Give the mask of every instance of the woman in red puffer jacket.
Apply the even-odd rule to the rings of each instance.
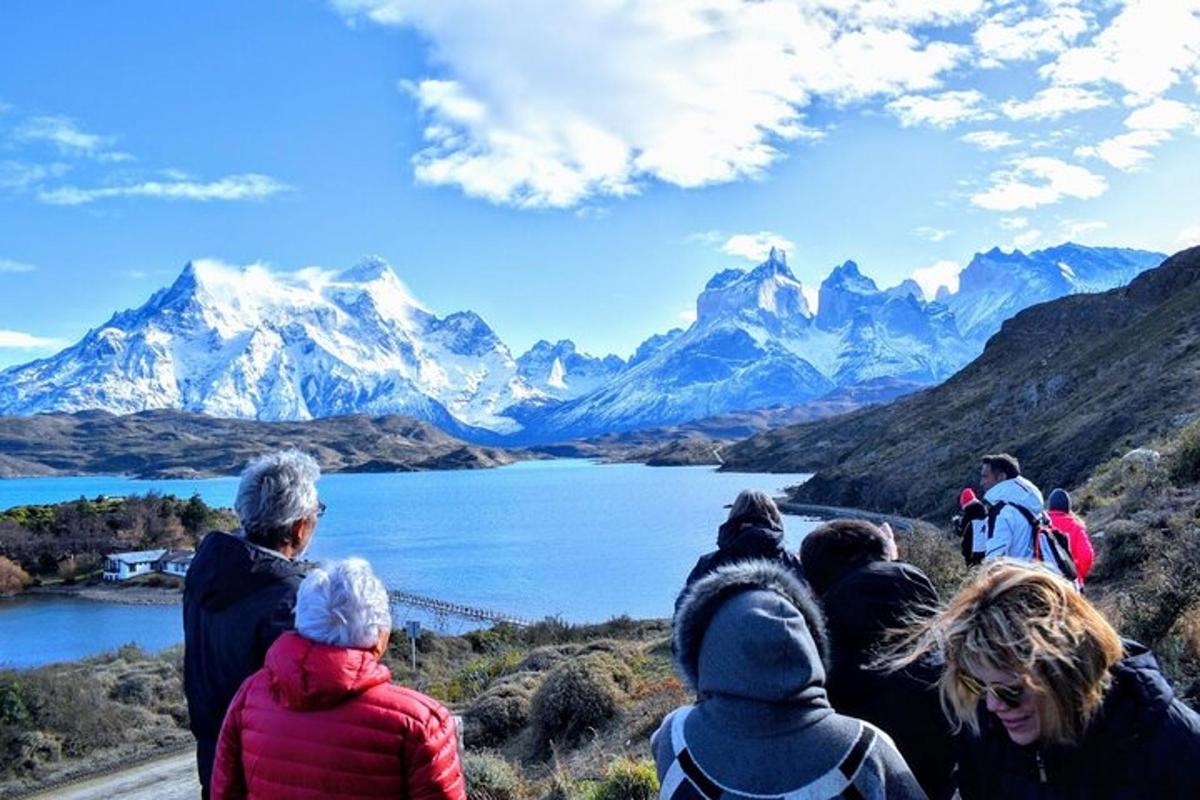
[[[300,584],[296,608],[296,631],[283,634],[268,651],[264,667],[243,683],[223,722],[211,786],[214,800],[245,798],[312,800],[323,798],[405,798],[409,800],[466,800],[454,720],[440,703],[417,692],[390,683],[390,671],[378,661],[389,641],[391,622],[387,592],[364,560],[351,559],[313,572]]]
[[[1076,566],[1078,575],[1077,582],[1081,588],[1084,584],[1085,578],[1090,571],[1094,562],[1094,549],[1088,534],[1086,524],[1081,518],[1072,512],[1071,498],[1067,491],[1057,487],[1051,493],[1048,500],[1048,514],[1053,528],[1068,535],[1070,553]]]

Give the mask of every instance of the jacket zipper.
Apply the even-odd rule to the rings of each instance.
[[[1048,781],[1048,779],[1042,754],[1040,750],[1035,753],[1040,783],[1045,785]]]

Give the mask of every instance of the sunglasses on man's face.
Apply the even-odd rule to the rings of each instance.
[[[326,513],[327,507],[325,503],[321,501],[318,501],[318,505],[315,514],[316,517],[320,518]]]
[[[977,697],[982,696],[985,692],[990,694],[1010,709],[1014,709],[1021,705],[1025,697],[1027,687],[1023,685],[1016,686],[998,683],[983,683],[969,674],[960,671],[957,677],[962,687],[969,693]]]

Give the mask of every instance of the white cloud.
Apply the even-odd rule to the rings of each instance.
[[[1001,109],[1005,115],[1014,120],[1028,120],[1055,119],[1064,115],[1111,105],[1112,101],[1098,91],[1074,87],[1056,87],[1045,88],[1026,101],[1011,100],[1001,104]]]
[[[969,47],[937,39],[940,25],[963,21],[984,8],[984,0],[891,0],[877,3],[864,0],[763,0],[751,3],[730,0],[526,1],[517,15],[507,3],[483,4],[469,0],[331,0],[349,20],[415,28],[429,44],[433,72],[403,85],[424,116],[426,146],[412,159],[418,182],[455,186],[471,196],[522,207],[569,207],[596,195],[621,196],[638,192],[651,180],[689,188],[759,176],[783,154],[783,143],[822,135],[805,125],[803,111],[815,97],[839,105],[937,88],[942,75],[969,56]]]
[[[886,108],[896,116],[904,127],[926,124],[945,129],[959,123],[968,121],[992,119],[996,115],[983,108],[987,100],[982,93],[976,90],[942,92],[936,95],[907,95],[887,103]]]
[[[1000,223],[1001,227],[1007,230],[1019,230],[1027,228],[1030,223],[1028,217],[1019,216],[1017,217],[1011,217],[1001,218]]]
[[[984,59],[1001,62],[1027,60],[1049,53],[1057,53],[1066,49],[1089,28],[1091,16],[1079,8],[1076,0],[1052,0],[1039,4],[1044,8],[1030,9],[1025,6],[1011,7],[991,16],[974,32],[975,45]]]
[[[8,160],[0,163],[0,189],[22,190],[53,177],[59,177],[69,171],[69,165],[62,163],[39,164],[21,161]]]
[[[1196,108],[1178,101],[1160,98],[1147,105],[1132,112],[1125,120],[1125,126],[1134,130],[1146,130],[1173,131],[1193,126],[1200,134],[1200,113]]]
[[[1200,246],[1200,225],[1195,225],[1181,231],[1177,238],[1177,243],[1186,248]]]
[[[21,123],[14,131],[12,135],[17,142],[46,142],[51,144],[62,154],[72,156],[87,156],[106,163],[115,163],[133,160],[134,156],[125,152],[108,150],[117,137],[86,132],[71,118],[60,115],[33,116]]]
[[[1123,8],[1089,45],[1068,50],[1039,70],[1043,77],[1062,85],[1081,85],[1108,82],[1119,86],[1136,95],[1148,97],[1161,95],[1190,73],[1195,73],[1200,54],[1200,0],[1125,0]]]
[[[211,182],[181,181],[148,181],[131,185],[85,189],[71,186],[40,190],[37,196],[40,201],[48,204],[73,206],[119,197],[141,197],[177,200],[210,201],[229,201],[262,199],[281,192],[288,191],[291,187],[269,176],[252,173],[228,176]]]
[[[1039,156],[1016,160],[1009,168],[991,174],[991,188],[971,196],[971,202],[977,206],[994,211],[1012,211],[1056,203],[1067,198],[1091,199],[1102,195],[1107,189],[1106,179],[1081,166],[1066,163],[1056,158]]]
[[[940,287],[945,286],[952,293],[957,292],[959,285],[959,277],[962,267],[957,262],[949,260],[941,260],[930,266],[914,270],[911,276],[921,287],[926,297],[931,299],[935,297]]]
[[[929,226],[921,226],[913,229],[913,234],[928,241],[936,243],[944,240],[953,234],[953,230],[940,229]]]
[[[770,231],[760,231],[756,233],[735,234],[729,237],[720,248],[723,253],[756,262],[760,262],[766,259],[772,247],[787,252],[792,252],[795,247],[794,243],[780,235]]]
[[[1035,229],[1030,229],[1016,236],[1015,236],[1011,244],[1010,249],[1014,249],[1027,251],[1033,248],[1042,240],[1043,236],[1042,231]]]
[[[677,316],[679,320],[689,325],[695,322],[697,318],[697,312],[695,306],[689,306],[680,310]]]
[[[962,141],[972,144],[983,150],[995,150],[1020,144],[1021,140],[1006,131],[990,130],[983,130],[967,133],[960,137]]]
[[[0,273],[26,273],[35,271],[38,269],[35,265],[6,258],[0,258]]]
[[[1087,234],[1108,228],[1108,224],[1098,220],[1082,220],[1066,219],[1059,223],[1060,237],[1065,240],[1077,242]]]
[[[0,329],[0,348],[9,349],[40,349],[62,347],[68,343],[64,340],[53,338],[39,337],[23,332],[11,330]]]
[[[1128,133],[1117,135],[1093,145],[1077,147],[1074,152],[1075,156],[1081,158],[1096,158],[1121,171],[1134,171],[1153,157],[1151,150],[1171,138],[1171,134],[1161,130],[1136,130]]]

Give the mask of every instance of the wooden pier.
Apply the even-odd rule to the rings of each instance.
[[[475,621],[510,624],[519,627],[526,627],[533,623],[529,620],[508,614],[400,591],[389,591],[390,600],[394,603],[422,609],[440,615],[452,616]]]

